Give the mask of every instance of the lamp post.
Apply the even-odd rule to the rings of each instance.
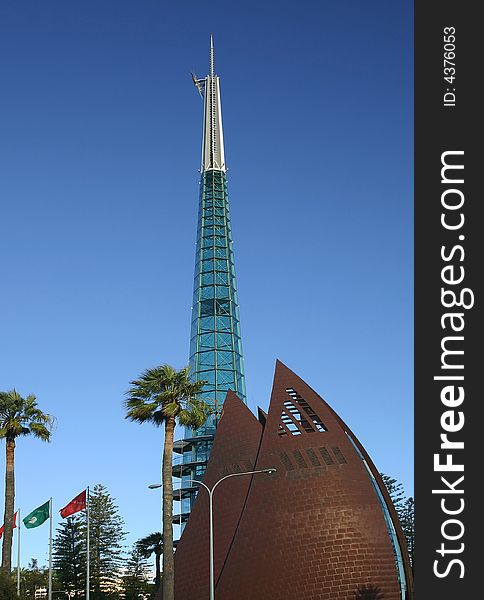
[[[268,469],[257,470],[238,473],[233,473],[225,476],[218,480],[211,488],[201,481],[190,479],[185,481],[192,483],[198,484],[207,490],[209,497],[209,546],[210,568],[210,600],[215,600],[214,562],[214,538],[213,515],[213,499],[214,491],[221,482],[229,478],[240,476],[257,474],[261,473],[266,474],[271,474],[276,472],[276,468],[266,468]],[[152,484],[148,486],[151,489],[156,489],[162,487],[163,484]]]

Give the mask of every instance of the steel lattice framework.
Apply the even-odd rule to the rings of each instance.
[[[200,197],[191,336],[190,359],[193,379],[207,381],[202,397],[212,408],[214,412],[204,428],[197,433],[204,435],[214,430],[224,400],[228,390],[232,390],[245,402],[245,388],[238,305],[237,296],[226,175],[223,170],[209,170],[202,173],[200,185]]]
[[[212,409],[212,413],[204,427],[194,431],[186,429],[184,438],[175,442],[174,451],[181,456],[173,463],[173,476],[181,478],[182,483],[177,500],[181,501],[180,513],[174,516],[174,522],[183,527],[189,516],[198,488],[193,485],[193,480],[201,480],[211,451],[214,435],[227,393],[231,389],[246,403],[245,382],[232,242],[232,236],[227,188],[219,77],[215,75],[213,42],[211,37],[210,52],[210,74],[199,80],[194,74],[192,79],[204,100],[204,111],[197,243],[191,329],[190,362],[192,379],[206,381],[201,397]]]

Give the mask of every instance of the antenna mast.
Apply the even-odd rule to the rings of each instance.
[[[214,35],[210,34],[210,76],[213,77],[214,75],[214,53],[213,40],[213,36]]]

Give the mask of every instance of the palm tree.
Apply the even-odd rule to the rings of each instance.
[[[2,561],[1,572],[5,575],[9,575],[11,571],[11,549],[12,545],[15,492],[14,467],[15,447],[17,437],[30,435],[46,442],[50,441],[54,420],[51,416],[43,413],[37,406],[36,398],[33,394],[23,398],[15,389],[7,392],[0,392],[0,439],[6,439],[6,462],[5,495],[4,530],[2,553]]]
[[[163,600],[174,600],[173,516],[172,458],[175,426],[177,422],[181,425],[194,429],[201,427],[206,421],[212,410],[207,404],[197,398],[206,382],[202,381],[189,381],[189,366],[178,370],[166,364],[144,371],[138,380],[130,382],[132,387],[128,390],[126,403],[127,413],[126,418],[139,423],[150,422],[156,426],[165,426],[165,432],[162,473],[163,495],[163,578],[162,582]]]
[[[155,556],[155,592],[159,590],[161,573],[160,564],[160,559],[163,552],[162,534],[157,532],[140,539],[136,542],[136,546],[143,558],[148,559],[154,552]]]

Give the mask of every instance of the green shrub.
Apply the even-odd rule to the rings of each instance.
[[[16,591],[16,587],[14,583],[11,578],[0,574],[0,600],[16,600],[17,598]]]

